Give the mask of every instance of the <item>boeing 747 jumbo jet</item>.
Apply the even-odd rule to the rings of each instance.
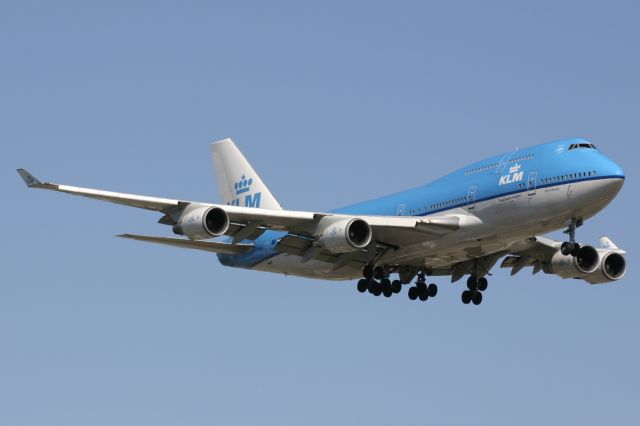
[[[427,284],[427,276],[446,276],[455,282],[468,275],[467,284],[461,295],[462,303],[480,305],[488,285],[487,276],[498,261],[514,275],[526,267],[564,278],[577,278],[593,285],[621,280],[626,271],[625,253],[606,237],[600,238],[600,248],[576,243],[576,229],[610,203],[622,187],[625,177],[622,168],[585,139],[568,139],[514,151],[477,162],[423,186],[327,212],[290,211],[283,209],[232,140],[226,139],[211,145],[222,203],[218,204],[143,196],[41,182],[23,169],[17,169],[28,187],[47,189],[160,212],[159,223],[171,226],[174,233],[187,238],[179,238],[123,234],[124,238],[216,253],[222,265],[327,280],[358,280],[357,291],[390,297],[415,280],[408,290],[409,299],[425,301],[436,296],[439,287],[433,283]],[[564,228],[568,241],[554,241],[540,235]]]

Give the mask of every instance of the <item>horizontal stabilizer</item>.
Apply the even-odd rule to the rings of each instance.
[[[200,250],[211,252],[231,255],[235,255],[247,252],[253,248],[253,244],[233,244],[208,241],[195,241],[186,239],[165,237],[159,237],[129,234],[122,234],[117,237],[166,245],[184,248]]]

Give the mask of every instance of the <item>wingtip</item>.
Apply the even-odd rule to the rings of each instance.
[[[224,143],[233,143],[233,140],[230,138],[226,138],[224,139],[212,142],[211,145],[214,145]]]
[[[43,185],[40,181],[27,171],[24,169],[20,168],[16,170],[27,186],[31,188],[32,187],[37,187]]]

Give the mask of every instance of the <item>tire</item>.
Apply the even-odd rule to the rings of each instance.
[[[429,297],[429,289],[428,289],[426,284],[422,283],[424,284],[420,284],[420,287],[418,287],[418,297],[421,301],[425,302]]]
[[[383,295],[387,298],[391,297],[393,293],[390,289],[386,289],[384,290],[383,291]]]
[[[394,280],[391,286],[393,293],[400,293],[402,286],[401,281],[397,280]]]
[[[390,293],[392,290],[392,286],[391,281],[388,279],[382,279],[381,282],[381,284],[383,292],[389,291]]]
[[[371,281],[369,287],[369,292],[375,296],[379,296],[382,292],[381,284],[379,282],[375,281]]]
[[[466,290],[462,292],[461,299],[463,303],[464,304],[468,304],[471,302],[472,294],[469,290]]]
[[[563,255],[570,255],[572,251],[573,248],[571,243],[567,242],[563,242],[560,250]]]
[[[478,284],[477,281],[478,281],[475,276],[472,275],[468,278],[467,283],[467,288],[471,291],[473,292],[474,291],[478,288]]]
[[[429,297],[434,297],[437,295],[438,289],[437,285],[433,283],[430,283],[428,287],[428,293]]]
[[[580,246],[578,243],[575,243],[572,248],[570,253],[573,257],[577,257],[579,253],[581,247]]]
[[[367,280],[365,279],[361,279],[360,281],[359,279],[357,286],[357,290],[361,293],[363,293],[367,291],[369,287],[369,284]]]
[[[475,292],[472,297],[472,301],[474,305],[480,305],[482,302],[482,293],[480,292]]]
[[[408,296],[410,300],[416,300],[418,296],[418,291],[416,287],[413,286],[409,288],[408,292]]]
[[[483,277],[479,279],[477,285],[478,290],[483,291],[485,291],[486,290],[488,286],[488,282],[486,278],[484,277]]]
[[[365,266],[363,270],[363,275],[365,279],[370,280],[373,278],[373,266],[369,264]]]
[[[374,278],[379,280],[383,278],[385,275],[384,270],[382,267],[378,266],[373,271],[373,276]]]

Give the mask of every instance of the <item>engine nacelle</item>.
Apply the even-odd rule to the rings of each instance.
[[[626,260],[621,252],[613,250],[598,250],[600,255],[600,261],[598,267],[595,271],[583,279],[591,284],[601,284],[619,280],[626,274]]]
[[[180,235],[184,235],[193,240],[200,240],[207,239],[225,234],[229,227],[230,221],[228,215],[225,210],[219,207],[199,207],[194,209],[185,211],[178,221],[173,227],[173,232]]]
[[[544,273],[555,274],[563,278],[583,278],[595,272],[599,265],[600,257],[598,252],[593,246],[585,245],[580,247],[579,251],[577,256],[564,255],[558,250],[553,256],[548,264],[544,266]]]
[[[372,236],[372,231],[370,226],[365,220],[356,218],[342,220],[329,224],[321,233],[318,241],[320,246],[333,253],[343,253],[356,251],[365,248],[371,242]]]

